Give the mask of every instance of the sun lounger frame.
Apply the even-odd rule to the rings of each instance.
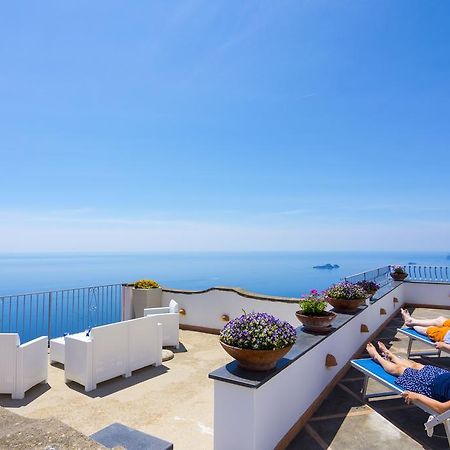
[[[400,395],[405,391],[397,385],[392,380],[394,377],[386,372],[378,365],[378,371],[382,371],[386,376],[385,378],[375,373],[370,370],[370,365],[377,365],[373,360],[366,358],[367,359],[352,360],[351,363],[352,367],[362,372],[365,376],[362,394],[364,400],[371,398],[396,395]],[[450,447],[450,410],[444,413],[440,414],[420,402],[414,401],[414,404],[430,415],[424,426],[428,436],[432,437],[435,426],[442,423],[444,427],[449,445]],[[373,379],[384,386],[391,390],[387,392],[367,395],[367,387],[369,378]],[[365,366],[364,364],[369,365],[369,367]]]
[[[414,340],[416,340],[431,346],[435,347],[435,342],[428,337],[419,333],[411,328],[398,328],[397,331],[404,335],[408,337],[409,339],[407,350],[407,358],[418,356],[436,356],[441,357],[441,350],[429,351],[416,352],[412,353],[412,347]]]

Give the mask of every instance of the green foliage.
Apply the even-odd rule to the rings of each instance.
[[[307,315],[319,315],[323,314],[325,310],[327,305],[327,301],[323,297],[317,290],[312,290],[309,295],[301,299],[300,298],[299,306],[302,314]]]
[[[160,286],[156,281],[148,279],[142,279],[144,280],[139,280],[134,283],[134,288],[139,289],[146,289],[159,288]]]

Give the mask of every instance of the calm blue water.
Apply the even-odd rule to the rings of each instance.
[[[255,253],[166,253],[124,254],[44,254],[0,255],[0,295],[99,285],[134,281],[141,278],[153,278],[163,286],[185,289],[203,289],[215,286],[234,286],[265,294],[287,296],[298,296],[314,288],[322,289],[345,276],[389,264],[415,262],[419,264],[432,264],[445,265],[450,263],[446,260],[447,252],[438,253],[410,252],[385,253],[379,252],[295,252]],[[323,270],[311,269],[315,265],[321,265],[326,263],[337,264],[341,267],[335,270]]]

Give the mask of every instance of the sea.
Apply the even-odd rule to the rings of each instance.
[[[411,263],[431,265],[450,265],[446,252],[324,252],[209,252],[101,253],[68,253],[0,254],[0,296],[36,292],[130,282],[144,278],[154,279],[165,287],[189,290],[201,290],[216,286],[232,286],[263,294],[294,297],[298,297],[314,289],[321,290],[349,275],[392,264],[406,264]],[[336,269],[314,269],[313,266],[326,264],[339,265]]]

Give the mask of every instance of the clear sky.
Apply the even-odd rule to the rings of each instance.
[[[269,250],[450,250],[450,0],[259,1],[207,0],[167,1],[78,1],[3,2],[0,8],[0,251]]]

